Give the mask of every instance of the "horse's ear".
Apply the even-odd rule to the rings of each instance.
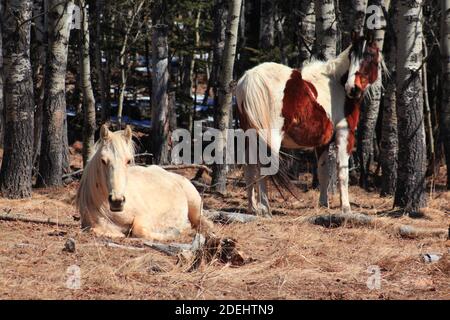
[[[128,125],[127,125],[124,131],[124,137],[126,138],[127,142],[131,141],[132,139],[132,130],[130,126]]]
[[[100,132],[100,136],[101,140],[106,141],[108,141],[110,138],[110,132],[106,124],[103,124],[101,127]]]

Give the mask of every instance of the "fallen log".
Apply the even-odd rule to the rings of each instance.
[[[214,222],[219,223],[225,224],[236,223],[247,223],[252,222],[258,219],[258,217],[254,215],[245,214],[234,212],[229,212],[213,210],[205,210],[204,213],[205,216]]]
[[[38,218],[30,217],[25,215],[19,214],[1,213],[0,216],[0,220],[7,221],[16,221],[34,223],[51,225],[69,227],[75,226],[79,226],[79,223],[71,222],[62,222],[58,220],[50,218]]]
[[[390,230],[391,233],[398,235],[404,238],[408,238],[437,237],[441,238],[448,236],[448,230],[444,229],[432,228],[428,229],[424,228],[419,228],[408,225],[391,224],[384,221],[368,215],[355,213],[339,213],[335,214],[327,214],[310,217],[306,219],[309,223],[329,228],[336,228],[348,224],[356,226],[375,226],[375,224],[379,226],[385,227]]]
[[[374,222],[374,218],[367,215],[354,213],[339,213],[335,214],[329,214],[319,215],[308,218],[309,222],[315,225],[319,225],[328,228],[335,228],[340,226],[346,223],[350,223],[354,225],[370,225]]]

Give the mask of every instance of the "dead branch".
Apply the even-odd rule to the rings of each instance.
[[[51,225],[69,227],[75,226],[79,226],[79,224],[74,222],[61,222],[57,220],[50,218],[34,218],[28,217],[25,215],[19,214],[1,213],[0,216],[0,220],[7,221],[16,221],[34,223],[44,224]]]
[[[193,164],[189,165],[168,165],[162,166],[160,167],[166,170],[174,170],[193,169],[201,169],[205,171],[209,174],[212,174],[212,170],[206,166],[204,165]]]
[[[104,242],[105,246],[111,248],[115,248],[128,250],[139,251],[145,251],[146,249],[142,247],[130,246],[123,245],[112,242]]]
[[[408,225],[402,225],[398,227],[398,234],[402,237],[415,239],[413,238],[435,237],[446,237],[448,234],[448,230],[444,229],[430,228],[432,229],[416,228],[415,227]]]

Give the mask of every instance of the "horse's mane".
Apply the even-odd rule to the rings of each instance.
[[[86,225],[85,220],[92,219],[91,215],[99,213],[107,219],[109,219],[109,209],[107,205],[107,200],[108,194],[100,153],[105,146],[115,157],[125,155],[130,158],[133,165],[134,163],[135,146],[133,141],[127,142],[123,135],[124,131],[119,131],[114,133],[110,132],[107,142],[101,139],[96,142],[94,146],[94,151],[92,155],[85,166],[76,198],[76,205],[81,215],[82,228]]]

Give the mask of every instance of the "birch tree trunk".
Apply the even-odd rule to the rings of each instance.
[[[366,11],[368,3],[368,0],[341,0],[340,3],[340,17],[342,22],[341,26],[342,32],[342,49],[347,48],[351,43],[351,32],[354,31],[362,35],[364,29],[364,25],[366,16]]]
[[[275,5],[274,0],[260,0],[260,33],[259,35],[260,49],[269,49],[273,47],[275,38],[274,34],[275,30]]]
[[[4,147],[3,146],[3,141],[5,121],[4,116],[4,107],[3,86],[3,57],[2,40],[3,34],[2,30],[3,16],[3,4],[1,0],[0,1],[0,148]]]
[[[312,57],[312,53],[315,37],[315,27],[316,19],[314,5],[314,1],[300,1],[300,12],[301,16],[300,21],[300,31],[298,36],[299,40],[299,65],[301,65],[305,62],[309,61]]]
[[[337,24],[334,1],[332,0],[315,0],[316,28],[316,40],[315,45],[317,57],[320,59],[328,60],[334,58],[336,55]]]
[[[34,62],[34,66],[32,60],[34,83],[35,103],[36,105],[34,115],[34,147],[33,164],[37,169],[39,166],[39,160],[41,149],[43,112],[45,85],[46,63],[46,51],[48,40],[48,31],[47,33],[48,25],[48,0],[39,0],[34,2],[34,8],[33,15],[35,16],[34,20],[35,42],[37,49],[34,49],[36,56]]]
[[[168,82],[169,78],[168,63],[168,42],[167,37],[168,29],[167,25],[160,24],[153,26],[152,45],[152,70],[153,68],[152,78],[152,142],[154,162],[160,165],[170,163],[169,154],[169,135],[168,94]]]
[[[95,56],[95,64],[97,76],[100,95],[101,105],[101,110],[102,124],[108,119],[110,115],[108,102],[107,96],[109,93],[109,88],[107,88],[105,81],[105,75],[103,67],[102,56],[102,41],[103,37],[101,25],[103,20],[104,0],[96,0],[95,19],[95,32],[96,36],[94,48]]]
[[[213,64],[209,81],[214,91],[214,98],[217,103],[218,96],[218,86],[221,65],[222,60],[225,41],[226,20],[228,15],[228,7],[227,0],[215,0],[213,11],[214,13],[214,23],[213,36],[214,40],[213,51]]]
[[[382,83],[382,79],[380,76],[372,86],[371,93],[371,99],[364,102],[365,106],[360,115],[358,135],[358,152],[360,167],[360,186],[367,190],[369,187],[369,181],[370,167],[373,161],[374,155],[374,149],[375,131],[380,108]],[[386,21],[383,15],[381,16],[379,26],[375,27],[375,40],[380,51],[383,51],[386,26]],[[385,12],[388,12],[390,0],[371,0],[369,4],[384,8]],[[359,27],[362,19],[362,27],[364,24],[365,7],[363,11],[357,12],[355,19]],[[367,1],[355,1],[358,2],[364,2],[367,6]],[[354,30],[358,32],[362,32],[362,30]],[[363,13],[361,18],[361,12]]]
[[[442,22],[441,37],[442,73],[442,92],[441,119],[441,128],[442,140],[444,144],[445,153],[447,168],[447,189],[450,189],[450,0],[442,0]]]
[[[223,194],[226,193],[226,179],[227,167],[225,163],[226,155],[227,134],[226,131],[229,125],[232,103],[233,72],[235,59],[241,6],[242,0],[229,0],[229,12],[227,20],[226,36],[221,69],[221,74],[219,82],[219,92],[218,103],[215,118],[216,128],[221,131],[222,135],[216,144],[217,148],[216,152],[222,152],[223,158],[223,164],[214,164],[212,178],[212,188],[216,191]]]
[[[3,13],[3,34],[4,72],[5,118],[4,154],[0,174],[0,189],[4,197],[11,198],[25,198],[31,196],[32,188],[33,142],[33,121],[34,101],[31,63],[30,58],[30,37],[32,10],[33,4],[31,0],[10,0],[7,4],[7,10]]]
[[[80,45],[81,53],[81,79],[83,95],[83,112],[84,116],[83,133],[83,162],[85,166],[92,153],[93,154],[94,149],[94,136],[96,125],[95,101],[92,87],[91,76],[91,71],[89,51],[90,36],[89,35],[88,8],[85,0],[79,0],[79,3],[81,15],[81,41]]]
[[[396,97],[397,103],[397,114],[399,141],[398,165],[398,177],[394,205],[400,207],[407,213],[411,214],[417,211],[426,204],[425,191],[426,155],[423,106],[423,91],[420,72],[423,57],[422,50],[423,37],[422,30],[422,0],[399,0],[395,2],[397,7],[396,26],[396,34],[403,36],[397,38],[397,62],[396,66],[397,78],[397,93]]]
[[[48,51],[46,75],[44,101],[42,135],[42,140],[38,180],[37,185],[43,187],[62,186],[63,162],[64,140],[63,135],[67,133],[64,130],[64,126],[66,110],[66,90],[65,83],[68,53],[68,48],[73,9],[74,5],[74,1],[61,2],[58,0],[49,0],[48,45]]]

